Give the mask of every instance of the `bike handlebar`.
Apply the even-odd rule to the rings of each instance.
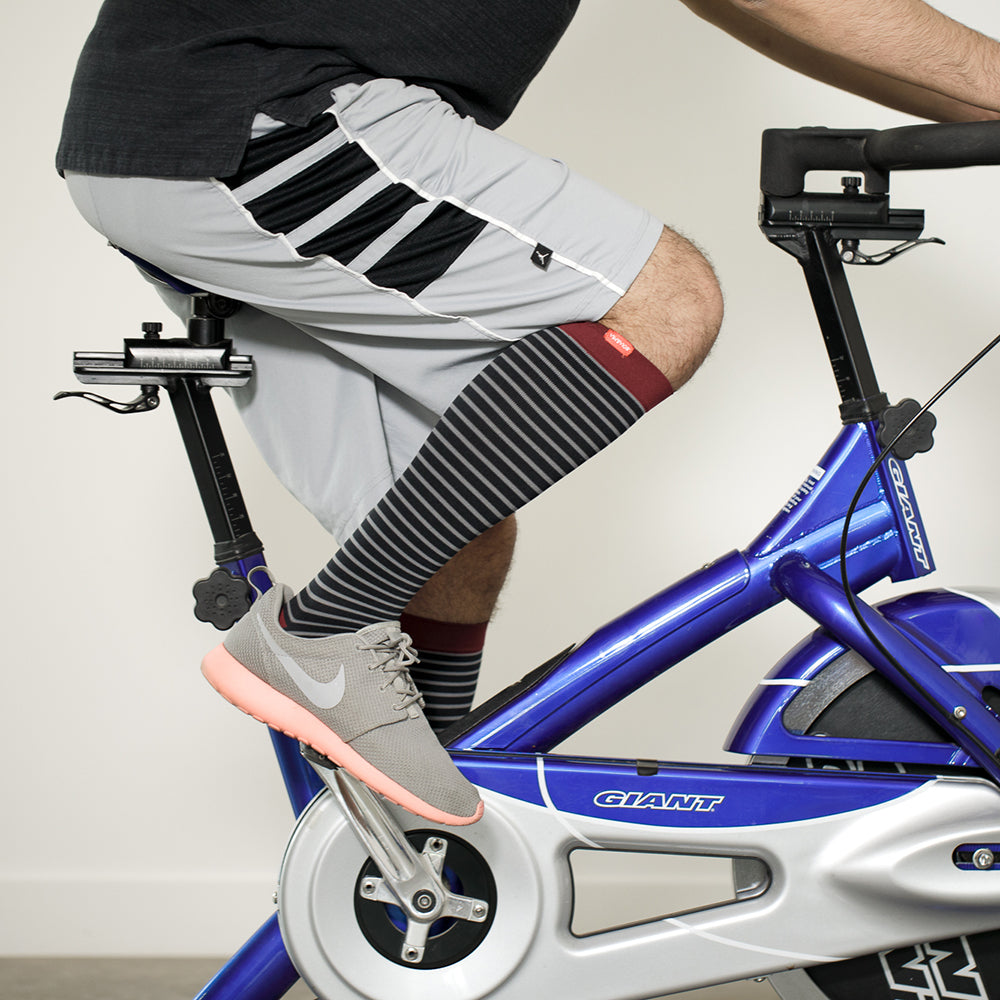
[[[888,171],[951,168],[982,165],[1000,165],[1000,121],[906,125],[886,130],[836,130],[823,128],[771,129],[764,132],[762,141],[761,190],[766,195],[793,197],[803,192],[805,176],[810,170],[837,170],[864,173],[865,191],[871,194],[888,193]]]
[[[872,165],[885,170],[935,169],[985,165],[1000,165],[1000,121],[973,122],[915,125],[894,128],[874,133],[865,141],[865,154]]]

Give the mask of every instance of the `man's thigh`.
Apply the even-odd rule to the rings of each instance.
[[[346,538],[410,462],[438,418],[433,413],[331,347],[281,318],[246,305],[225,323],[236,352],[254,357],[255,373],[249,385],[229,390],[241,417],[262,456],[281,482],[338,541]],[[183,320],[190,314],[188,297],[157,285],[164,302]]]

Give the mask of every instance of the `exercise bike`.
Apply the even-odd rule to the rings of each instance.
[[[923,211],[889,207],[891,172],[1000,164],[1000,122],[864,130],[770,130],[763,135],[760,226],[768,240],[797,260],[804,272],[839,393],[841,429],[810,473],[757,538],[662,591],[553,658],[486,702],[442,736],[460,769],[482,790],[486,816],[471,828],[435,828],[382,800],[329,762],[278,733],[271,736],[298,820],[281,863],[276,912],[204,989],[198,999],[277,1000],[301,976],[322,1000],[391,1000],[432,996],[461,1000],[572,996],[576,1000],[639,1000],[737,980],[767,977],[782,1000],[1000,1000],[1000,592],[926,589],[870,607],[857,595],[880,580],[913,581],[934,571],[933,557],[906,463],[933,446],[934,416],[911,399],[891,404],[879,387],[845,275],[845,265],[880,265],[923,243]],[[120,413],[153,410],[165,389],[175,412],[214,535],[217,570],[195,586],[196,617],[227,629],[271,583],[210,399],[210,387],[246,384],[254,365],[225,338],[224,323],[238,306],[137,262],[193,302],[187,338],[164,339],[155,323],[117,352],[75,354],[74,371],[84,383],[140,385],[142,394],[127,404],[75,392]],[[714,764],[570,757],[552,750],[608,708],[711,642],[783,600],[793,603],[818,625],[765,676],[732,728],[726,747],[746,763]],[[584,851],[731,859],[734,885],[731,899],[591,934],[573,933],[572,854]],[[806,174],[817,169],[845,173],[840,191],[807,192]]]

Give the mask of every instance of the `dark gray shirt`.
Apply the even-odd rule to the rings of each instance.
[[[531,79],[538,73],[572,18],[580,0],[106,0],[81,55],[73,83],[57,158],[57,168],[96,174],[174,177],[200,177],[232,173],[240,162],[254,115],[260,110],[281,121],[302,126],[328,106],[332,86],[384,76],[430,87],[462,113],[493,129],[508,117]]]

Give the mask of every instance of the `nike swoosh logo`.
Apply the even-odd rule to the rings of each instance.
[[[292,656],[278,646],[258,615],[261,634],[266,644],[278,659],[296,686],[308,700],[318,708],[329,710],[337,706],[344,696],[346,684],[345,671],[342,663],[335,678],[326,682],[319,681],[310,676],[297,662]]]

